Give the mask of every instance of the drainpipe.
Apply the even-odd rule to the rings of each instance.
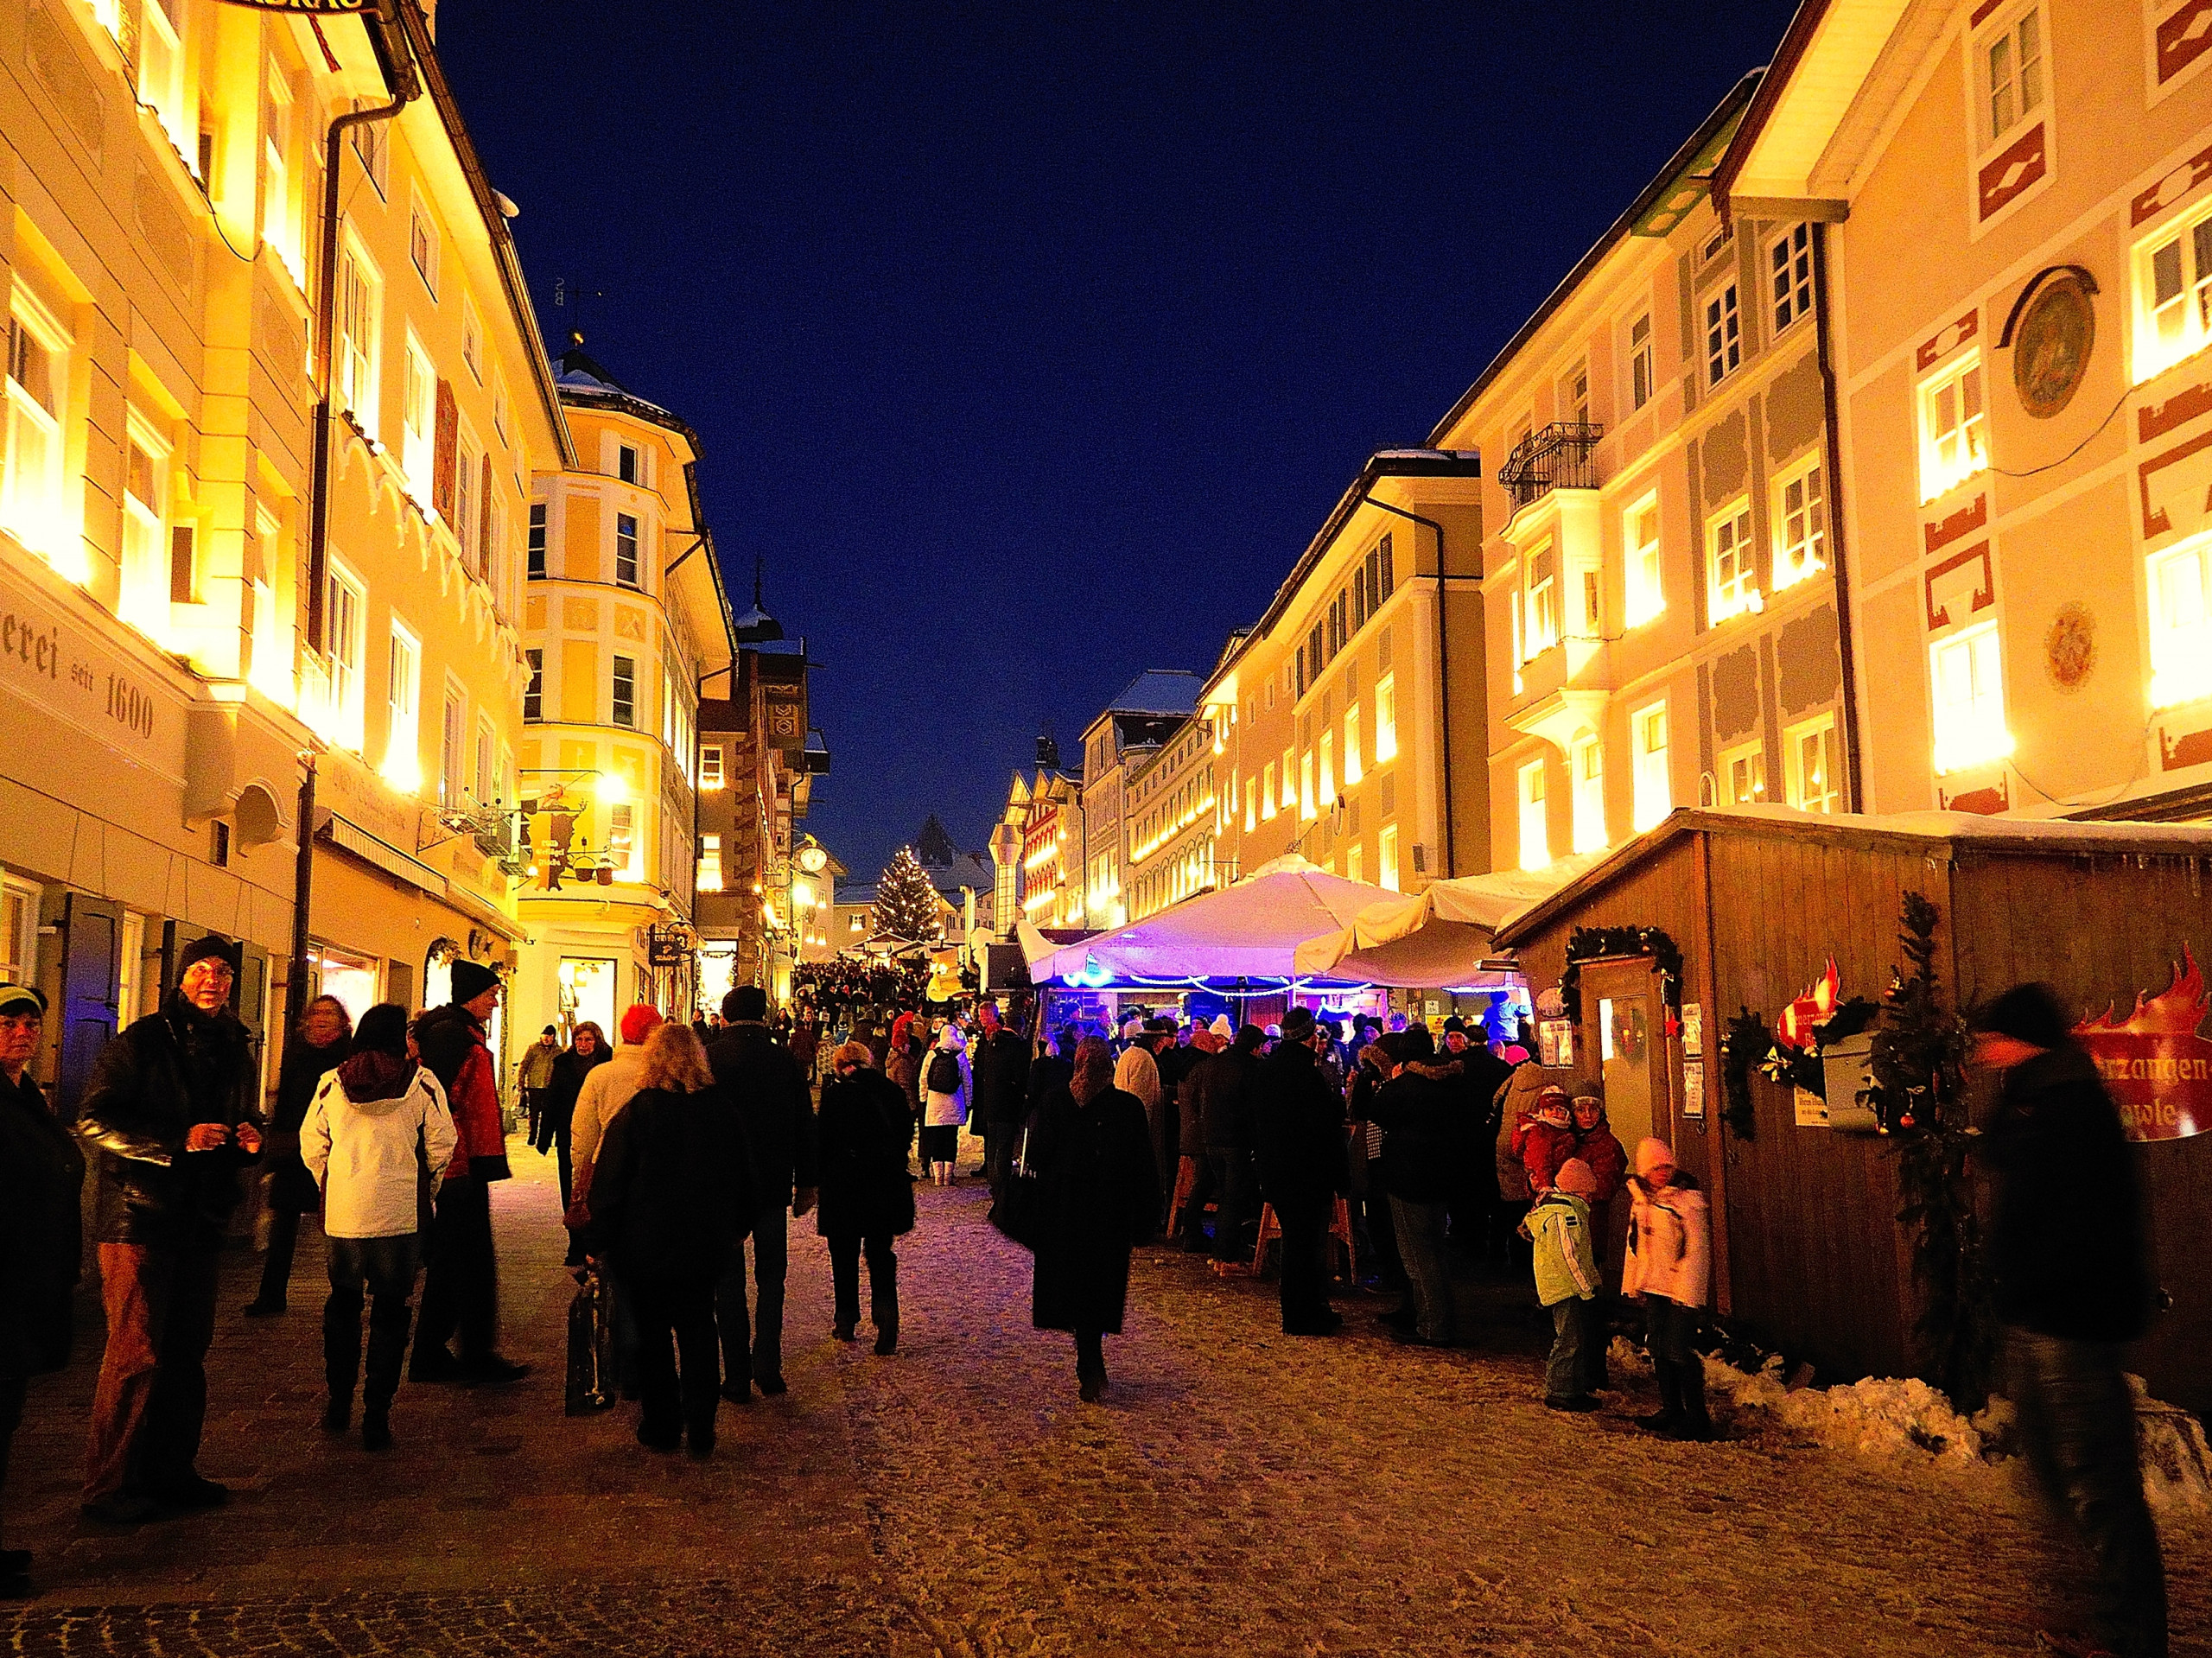
[[[1827,529],[1838,619],[1840,670],[1842,681],[1843,730],[1848,777],[1847,807],[1854,814],[1864,810],[1859,708],[1853,622],[1846,563],[1844,516],[1841,507],[1839,397],[1832,352],[1827,224],[1816,220],[1812,226],[1817,359],[1822,381],[1826,446],[1829,474]]]
[[[308,650],[320,652],[325,645],[324,592],[327,560],[333,407],[331,384],[343,143],[347,129],[396,117],[420,90],[410,56],[394,51],[385,31],[394,25],[385,0],[373,16],[364,20],[393,98],[390,105],[341,115],[332,122],[327,133],[314,365],[315,394],[308,549]],[[288,1019],[296,1019],[304,1007],[308,986],[316,750],[312,746],[302,752],[304,772],[298,796],[292,952],[287,975]]]
[[[1370,487],[1362,494],[1361,502],[1425,526],[1434,534],[1437,556],[1438,610],[1436,630],[1441,712],[1440,727],[1444,866],[1443,879],[1457,876],[1454,817],[1456,804],[1452,789],[1448,641],[1445,611],[1449,578],[1446,567],[1446,536],[1441,523],[1374,498]]]

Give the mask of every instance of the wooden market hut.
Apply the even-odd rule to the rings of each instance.
[[[1937,905],[1936,964],[1944,1005],[1970,1004],[2020,980],[2048,980],[2071,1005],[2097,1015],[2174,986],[2185,960],[2212,950],[2212,835],[2204,826],[2015,821],[1947,812],[1856,817],[1759,808],[1679,811],[1504,924],[1496,943],[1516,952],[1535,993],[1561,985],[1577,929],[1654,930],[1607,934],[1599,955],[1576,962],[1575,1069],[1602,1079],[1616,1130],[1629,1146],[1647,1131],[1671,1140],[1713,1204],[1717,1309],[1732,1324],[1838,1380],[1915,1371],[1917,1310],[1891,1140],[1821,1125],[1816,1102],[1752,1072],[1755,1132],[1747,1139],[1724,1126],[1721,1040],[1730,1017],[1749,1007],[1769,1025],[1835,962],[1841,996],[1878,1000],[1903,959],[1897,939],[1904,894],[1917,890]],[[2130,1361],[2158,1395],[2202,1413],[2212,1402],[2212,1283],[2198,1254],[2212,1231],[2212,1134],[2139,1143],[2158,1280],[2172,1301]],[[1661,969],[1680,954],[1680,1031],[1674,1030]]]

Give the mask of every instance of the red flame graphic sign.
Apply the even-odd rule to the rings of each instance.
[[[1783,1010],[1777,1020],[1777,1041],[1803,1051],[1814,1046],[1816,1027],[1824,1023],[1834,1013],[1840,997],[1840,975],[1833,956],[1827,960],[1824,974]]]
[[[2183,961],[2173,967],[2170,988],[2155,996],[2139,991],[2129,1017],[2118,1019],[2110,1005],[2101,1016],[2084,1019],[2073,1032],[2094,1058],[2107,1088],[2118,1102],[2129,1137],[2141,1141],[2193,1136],[2212,1127],[2212,1042],[2197,1034],[2212,1000],[2207,994],[2202,971],[2184,943]]]

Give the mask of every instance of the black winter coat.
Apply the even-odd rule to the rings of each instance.
[[[765,1024],[747,1021],[733,1023],[708,1046],[708,1057],[716,1083],[736,1107],[751,1154],[759,1201],[790,1206],[796,1189],[818,1186],[816,1124],[809,1082],[789,1051],[772,1040]]]
[[[1025,1096],[1025,1119],[1037,1111],[1056,1091],[1066,1089],[1071,1082],[1073,1072],[1071,1062],[1048,1050],[1039,1053],[1029,1067]]]
[[[270,1208],[294,1213],[313,1212],[320,1208],[320,1191],[299,1155],[298,1135],[312,1098],[323,1077],[350,1056],[353,1044],[347,1037],[321,1048],[296,1039],[288,1048],[282,1061],[267,1165],[273,1177],[270,1196]]]
[[[186,1152],[188,1132],[199,1123],[259,1124],[251,1040],[244,1026],[226,1009],[209,1018],[174,994],[162,1010],[136,1021],[102,1048],[79,1108],[79,1132],[100,1154],[96,1241],[145,1244],[219,1242],[241,1196],[238,1172],[255,1160],[230,1140],[214,1151]]]
[[[556,1058],[550,1078],[539,1102],[539,1125],[533,1144],[541,1152],[550,1150],[556,1143],[556,1132],[569,1128],[582,1084],[593,1069],[612,1058],[612,1050],[601,1044],[588,1058],[571,1047]]]
[[[897,1085],[876,1070],[864,1069],[823,1083],[818,1121],[819,1185],[817,1229],[823,1237],[899,1236],[912,1230],[915,1222],[914,1199],[906,1163],[917,1122]]]
[[[1384,1129],[1378,1172],[1384,1191],[1412,1204],[1443,1203],[1453,1197],[1478,1134],[1467,1120],[1462,1071],[1459,1064],[1433,1064],[1421,1061],[1406,1065],[1396,1077],[1373,1091],[1370,1118]]]
[[[1323,1204],[1349,1187],[1349,1167],[1343,1105],[1312,1048],[1286,1040],[1260,1064],[1252,1093],[1255,1101],[1254,1146],[1263,1195],[1278,1209]]]
[[[601,1140],[593,1172],[588,1246],[610,1261],[619,1276],[642,1282],[673,1286],[709,1286],[721,1278],[737,1246],[750,1231],[758,1206],[746,1139],[736,1113],[718,1087],[690,1093],[664,1089],[641,1089],[615,1117]]]
[[[1030,1064],[1027,1041],[1003,1026],[970,1054],[975,1096],[971,1120],[1006,1126],[1021,1121],[1027,1115],[1026,1092]]]
[[[0,1379],[19,1379],[60,1369],[67,1363],[72,1328],[72,1288],[79,1279],[81,1254],[81,1190],[86,1171],[85,1157],[74,1139],[50,1112],[37,1085],[26,1073],[18,1085],[0,1077]]]
[[[1105,1088],[1083,1106],[1063,1087],[1046,1098],[1030,1137],[1027,1158],[1039,1181],[1032,1320],[1037,1329],[1121,1333],[1125,1308],[1131,1248],[1155,1231],[1161,1204],[1145,1111],[1135,1096],[1118,1089]]]
[[[2004,1322],[2050,1336],[2083,1341],[2126,1342],[2142,1335],[2155,1299],[2139,1176],[2117,1110],[2087,1052],[2071,1045],[2042,1054],[2006,1072],[1995,1115],[1977,1150],[1996,1175],[1988,1248],[1997,1314]]]
[[[1234,1046],[1216,1058],[1221,1062],[1202,1085],[1199,1102],[1205,1146],[1210,1152],[1250,1151],[1255,1144],[1255,1098],[1262,1062],[1258,1055]]]
[[[1205,1096],[1217,1075],[1220,1053],[1199,1053],[1197,1064],[1191,1066],[1180,1080],[1178,1104],[1178,1157],[1205,1158],[1208,1150],[1204,1121]]]

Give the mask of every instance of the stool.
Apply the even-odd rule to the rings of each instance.
[[[1347,1285],[1354,1281],[1356,1272],[1355,1250],[1348,1200],[1339,1194],[1333,1198],[1333,1207],[1328,1230],[1329,1238],[1344,1248],[1344,1268],[1341,1278]],[[1259,1224],[1258,1237],[1250,1272],[1255,1277],[1263,1272],[1269,1243],[1281,1238],[1281,1228],[1272,1204],[1263,1204]],[[1332,1268],[1335,1256],[1332,1252]]]

